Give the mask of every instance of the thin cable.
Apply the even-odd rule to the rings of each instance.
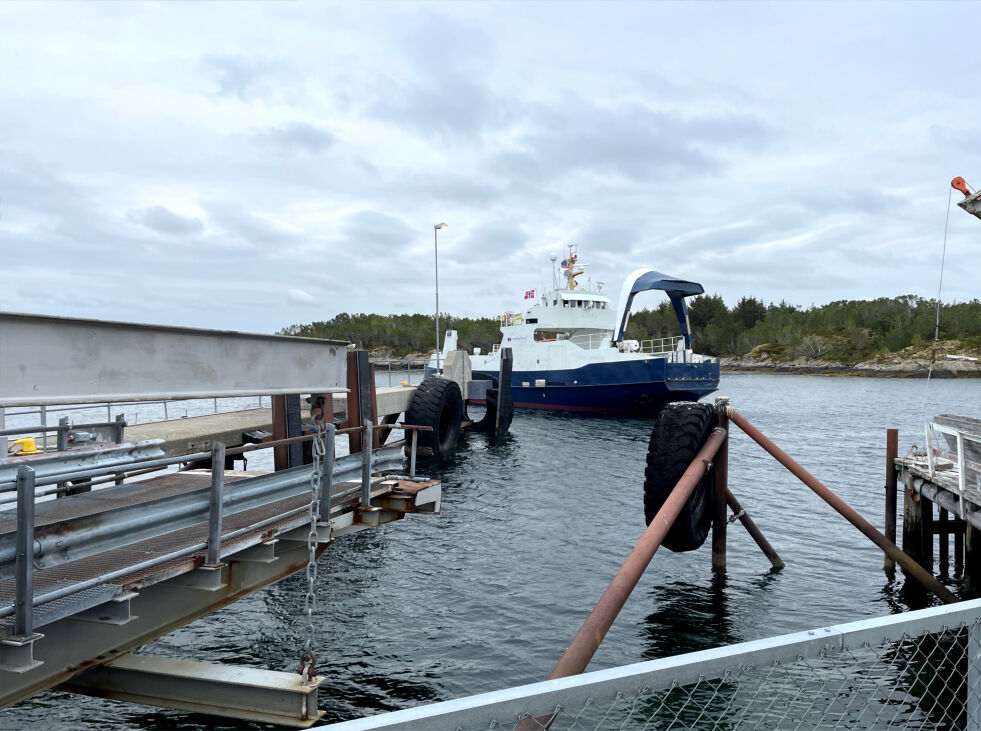
[[[920,417],[920,423],[924,422],[926,405],[932,374],[933,367],[936,359],[937,345],[939,341],[939,329],[941,306],[941,297],[945,263],[947,238],[948,232],[949,216],[951,205],[953,187],[948,189],[948,201],[945,221],[941,264],[936,309],[934,346],[931,356],[927,379],[925,385]]]

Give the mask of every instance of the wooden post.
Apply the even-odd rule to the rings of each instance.
[[[981,533],[969,523],[966,526],[964,543],[965,555],[962,588],[963,593],[970,595],[981,593]]]
[[[891,542],[896,543],[897,474],[895,463],[898,453],[898,429],[887,429],[885,500],[885,535]],[[884,569],[890,572],[895,572],[895,561],[886,554],[884,561]]]
[[[716,399],[716,407],[718,418],[718,426],[727,431],[727,436],[716,454],[714,461],[714,481],[712,537],[712,569],[718,571],[725,570],[727,561],[727,524],[728,510],[727,506],[728,476],[728,436],[729,422],[727,410],[729,403],[729,398],[720,397]]]
[[[939,558],[939,565],[941,573],[947,573],[949,565],[949,535],[951,526],[948,517],[948,510],[938,507],[938,520],[935,526],[938,530]]]
[[[911,472],[905,471],[905,480],[903,550],[920,565],[932,571],[933,561],[932,502],[913,491],[913,478]]]
[[[964,535],[960,532],[955,532],[954,539],[954,570],[955,574],[963,570],[964,564]]]

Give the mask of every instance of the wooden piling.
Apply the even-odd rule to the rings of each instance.
[[[975,595],[981,593],[981,532],[969,523],[966,526],[964,542],[964,565],[963,576],[961,584],[963,593],[970,595]]]
[[[892,543],[896,543],[897,473],[895,463],[898,453],[898,429],[887,429],[885,500],[885,535]],[[884,570],[895,571],[895,562],[887,553],[884,558]]]
[[[963,571],[964,563],[964,535],[959,532],[954,534],[954,570],[955,574]]]
[[[933,560],[932,511],[932,502],[913,491],[913,476],[906,472],[905,479],[903,542],[903,550],[920,565],[932,571]]]
[[[935,531],[938,536],[939,558],[939,564],[941,573],[947,573],[949,566],[949,535],[953,528],[952,523],[948,518],[948,510],[938,507],[938,519],[935,525]]]

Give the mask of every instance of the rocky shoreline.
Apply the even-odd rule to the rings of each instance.
[[[751,373],[877,377],[904,378],[926,378],[930,372],[930,357],[904,357],[900,355],[852,364],[821,359],[799,358],[790,361],[776,360],[765,354],[757,356],[749,355],[720,359],[723,374],[736,372]],[[949,359],[941,353],[933,364],[932,378],[970,378],[981,377],[981,361],[961,359]]]

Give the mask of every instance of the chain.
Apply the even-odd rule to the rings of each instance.
[[[318,525],[320,509],[321,488],[326,450],[324,437],[325,429],[321,413],[314,416],[315,435],[312,445],[313,468],[310,476],[311,494],[309,507],[308,562],[306,567],[307,587],[304,606],[307,623],[305,640],[300,656],[300,663],[298,671],[305,683],[310,684],[316,676],[316,656],[313,650],[315,627],[313,617],[316,603],[315,586],[317,575],[317,563],[316,550],[318,542]]]

